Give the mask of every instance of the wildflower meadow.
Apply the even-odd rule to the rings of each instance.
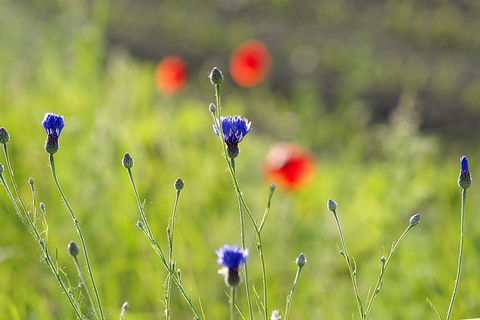
[[[245,21],[242,28],[224,28],[229,42],[203,50],[195,40],[214,41],[216,33],[190,28],[183,33],[191,48],[165,46],[154,58],[137,56],[124,45],[114,44],[118,8],[108,1],[81,4],[77,1],[37,4],[32,9],[6,1],[0,16],[17,28],[10,33],[0,32],[0,61],[0,269],[0,319],[24,320],[74,319],[119,320],[162,319],[262,319],[266,320],[325,319],[480,319],[480,224],[476,222],[480,198],[476,182],[480,156],[476,132],[460,134],[425,129],[428,118],[426,92],[434,92],[429,81],[418,82],[421,76],[434,77],[435,72],[405,76],[410,67],[375,71],[376,59],[355,51],[346,68],[345,56],[302,48],[285,60],[286,51],[261,32],[250,34]],[[386,117],[365,96],[379,89],[398,94]],[[162,6],[173,11],[164,33],[175,37],[183,2],[166,2]],[[350,8],[346,4],[331,4],[320,7],[333,17]],[[476,113],[459,102],[456,113],[475,120]],[[290,65],[297,71],[297,77],[284,77]],[[387,4],[384,21],[395,21]],[[146,3],[130,7],[133,16]],[[456,127],[458,118],[451,117],[449,124]],[[229,13],[242,4],[232,2]],[[370,78],[369,88],[358,85]],[[337,81],[339,86],[318,89]],[[294,10],[277,4],[276,10]],[[449,39],[461,39],[452,31]],[[307,68],[318,57],[316,67]],[[330,41],[330,48],[342,49]]]

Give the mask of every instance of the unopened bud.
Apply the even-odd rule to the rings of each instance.
[[[458,180],[458,186],[463,189],[465,189],[465,190],[469,188],[472,182],[471,176],[469,170],[468,161],[466,156],[464,156],[460,158],[461,166],[461,168]]]
[[[222,82],[224,77],[223,76],[222,72],[216,67],[214,67],[211,72],[209,76],[209,78],[212,84],[215,85],[220,85]]]
[[[271,192],[275,191],[276,187],[276,186],[273,182],[270,186],[270,188]]]
[[[129,169],[133,167],[134,163],[133,159],[130,155],[129,153],[125,153],[123,158],[122,160],[122,164],[124,168]]]
[[[75,257],[77,256],[79,252],[79,248],[75,242],[71,241],[68,245],[67,247],[68,251],[68,254],[73,257]]]
[[[10,139],[10,137],[7,131],[4,127],[1,127],[0,130],[0,143],[2,144],[6,144]]]
[[[41,201],[39,206],[42,211],[45,210],[45,204],[42,202]]]
[[[335,201],[331,199],[328,199],[327,204],[327,206],[328,210],[333,212],[334,211],[337,209],[337,205]]]
[[[420,215],[421,214],[418,213],[414,214],[414,215],[410,217],[409,222],[410,225],[415,226],[419,224],[420,222]]]
[[[35,191],[34,182],[34,180],[31,176],[28,181],[29,185],[30,184],[32,192],[33,191]]]
[[[130,307],[128,302],[124,302],[122,306],[122,310],[126,310],[130,308],[128,307]]]
[[[184,187],[184,183],[183,179],[179,178],[177,178],[174,184],[174,188],[178,191],[182,190]]]
[[[213,114],[215,115],[217,109],[215,105],[212,103],[210,103],[209,107],[209,111]]]
[[[298,267],[301,268],[306,264],[307,260],[304,254],[302,253],[297,257],[296,261],[295,261]]]
[[[139,228],[143,230],[143,224],[139,219],[136,223],[136,224]]]

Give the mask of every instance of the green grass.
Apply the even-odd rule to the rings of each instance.
[[[46,111],[66,115],[66,126],[60,138],[60,150],[55,156],[57,173],[63,188],[80,221],[86,239],[104,308],[109,319],[117,319],[124,300],[130,302],[127,320],[163,318],[162,290],[166,272],[135,223],[139,216],[127,174],[120,161],[127,150],[135,160],[134,175],[153,233],[166,250],[166,229],[175,198],[174,180],[181,176],[185,181],[178,209],[175,241],[177,265],[182,271],[182,281],[196,304],[199,296],[208,319],[227,319],[229,310],[223,279],[217,273],[215,250],[226,243],[240,243],[236,200],[217,139],[213,133],[208,105],[215,97],[206,75],[194,77],[182,94],[172,98],[161,97],[155,90],[153,80],[154,64],[135,60],[120,48],[105,49],[102,28],[94,23],[62,28],[66,20],[34,21],[16,7],[5,5],[18,32],[0,34],[0,54],[0,123],[10,134],[9,149],[17,180],[25,200],[30,205],[28,177],[35,178],[38,200],[46,203],[51,248],[58,248],[60,265],[65,266],[73,286],[77,285],[75,266],[65,251],[68,242],[77,239],[68,213],[55,189],[44,148],[45,133],[40,123]],[[475,212],[480,203],[474,172],[480,172],[478,148],[462,144],[442,146],[438,138],[419,133],[405,108],[399,108],[397,120],[381,125],[370,126],[368,108],[345,88],[334,110],[324,108],[322,97],[309,82],[296,83],[289,98],[265,85],[249,90],[237,88],[227,79],[222,91],[224,114],[241,114],[252,120],[253,129],[241,146],[242,151],[237,161],[237,173],[246,198],[254,214],[261,217],[267,200],[270,182],[262,178],[262,162],[269,147],[279,140],[290,139],[312,148],[316,154],[317,174],[313,183],[296,193],[277,190],[263,235],[269,281],[269,304],[271,308],[283,308],[296,272],[295,258],[303,251],[308,260],[298,284],[289,319],[351,319],[356,307],[346,266],[337,252],[338,236],[332,214],[325,208],[328,197],[336,200],[349,253],[358,261],[359,292],[364,298],[378,276],[379,259],[404,230],[411,215],[420,211],[423,220],[408,236],[397,251],[386,273],[382,290],[374,305],[370,319],[436,319],[426,300],[428,296],[445,314],[455,277],[460,215],[460,190],[456,184],[459,168],[459,157],[466,153],[474,180],[467,197],[467,218],[463,273],[453,315],[455,319],[478,317],[480,229]],[[16,215],[4,191],[0,195],[0,319],[71,319],[73,315],[49,271],[40,260],[41,252]],[[190,310],[174,288],[172,311],[174,320],[191,318]],[[261,278],[258,257],[252,253],[249,259],[251,282],[260,292]],[[247,311],[244,289],[237,291],[240,308]],[[247,228],[247,245],[255,252],[252,229]]]

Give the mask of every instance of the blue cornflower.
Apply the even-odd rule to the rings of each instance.
[[[458,183],[459,187],[463,189],[467,189],[471,184],[471,176],[469,170],[468,161],[466,156],[462,156],[460,159],[461,167],[460,176],[459,174]]]
[[[45,149],[48,153],[53,154],[57,152],[59,147],[58,138],[65,124],[63,115],[51,113],[46,113],[43,122],[42,120],[42,125],[46,131],[47,135],[47,140],[45,145]]]
[[[243,139],[247,133],[251,131],[251,122],[247,119],[237,115],[235,116],[225,116],[220,118],[223,134],[223,139],[227,146],[227,152],[229,157],[233,159],[237,157],[240,151],[238,145]],[[213,125],[214,132],[218,136],[220,136],[219,131],[219,127],[218,123]]]
[[[225,282],[227,286],[237,286],[240,282],[240,277],[238,271],[242,268],[245,263],[248,256],[248,249],[242,249],[237,245],[233,246],[225,245],[216,252],[218,256],[217,263],[222,266],[224,266],[223,270],[221,270],[218,272],[224,274],[225,278]]]

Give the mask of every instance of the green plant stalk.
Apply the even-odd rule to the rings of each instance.
[[[375,286],[372,294],[365,310],[364,318],[362,319],[367,319],[371,310],[373,303],[375,299],[378,295],[380,291],[382,286],[383,278],[386,268],[390,260],[401,242],[412,228],[415,226],[410,224],[409,225],[399,238],[394,244],[388,256],[385,260],[385,261],[382,265],[380,272],[380,274]]]
[[[235,286],[231,286],[230,289],[230,320],[233,320],[234,318],[234,313],[235,307],[234,309],[235,303]]]
[[[271,205],[271,201],[274,191],[274,190],[272,187],[270,190],[268,199],[266,208],[264,212],[264,214],[259,227],[258,230],[259,234],[262,231],[267,218],[270,210]]]
[[[10,177],[14,190],[15,194],[23,209],[26,214],[26,218],[30,221],[30,217],[28,215],[28,211],[24,202],[23,201],[22,197],[20,195],[18,187],[16,182],[14,178],[14,175],[10,160],[9,158],[7,144],[3,144],[4,153],[8,170],[10,175]]]
[[[253,309],[250,292],[250,287],[248,273],[248,267],[246,262],[243,269],[244,271],[245,279],[245,283],[247,299],[249,309],[250,317],[253,320]],[[245,233],[244,220],[243,207],[241,204],[240,196],[237,192],[237,197],[239,204],[240,227],[241,243],[242,249],[245,249]]]
[[[290,307],[293,300],[293,297],[297,283],[298,283],[302,267],[298,267],[295,279],[291,290],[287,298],[285,313],[285,317],[284,320],[287,320],[288,318]]]
[[[244,221],[242,205],[242,196],[239,190],[235,172],[235,164],[234,159],[229,160],[229,159],[225,142],[223,138],[223,131],[221,117],[220,85],[216,83],[215,88],[215,93],[217,108],[216,116],[215,120],[218,126],[219,137],[223,150],[223,155],[226,161],[232,179],[236,185],[235,188],[239,205],[240,225],[241,243],[242,249],[245,249],[245,242]],[[250,288],[247,263],[245,263],[244,268],[245,282],[247,301],[248,306],[249,310],[250,319],[253,320],[253,308],[251,296],[250,292]]]
[[[34,232],[35,227],[28,213],[28,211],[20,194],[15,180],[13,171],[9,157],[8,153],[7,144],[3,144],[4,153],[8,171],[9,171],[11,181],[14,188],[15,194],[19,202],[24,213],[18,208],[17,203],[13,195],[9,189],[9,196],[16,209],[15,211],[22,221],[27,228],[30,233],[35,236],[35,230]],[[7,189],[6,181],[2,177],[2,181]]]
[[[33,216],[33,223],[34,229],[38,230],[37,223],[38,218],[37,213],[37,206],[35,192],[35,188],[33,184],[30,185],[31,189],[32,198]]]
[[[88,299],[91,306],[95,306],[95,304],[93,298],[93,297],[90,291],[90,287],[89,287],[85,277],[78,260],[76,256],[73,256],[74,263],[77,270],[77,272],[82,282],[86,292],[87,296]],[[98,316],[94,312],[95,318],[99,319],[98,318]]]
[[[230,164],[229,169],[234,186],[237,196],[239,204],[239,208],[243,207],[253,226],[257,243],[257,251],[259,255],[261,265],[262,273],[263,290],[264,308],[264,316],[265,320],[268,320],[268,304],[267,275],[264,254],[261,237],[261,231],[250,210],[246,203],[242,193],[239,186],[238,181],[235,170],[235,163],[233,159],[232,159],[231,163],[227,161]],[[266,215],[264,214],[263,224],[265,223]],[[268,214],[268,211],[265,213]]]
[[[358,288],[356,280],[356,276],[352,266],[343,235],[339,220],[337,215],[336,210],[333,210],[333,214],[335,219],[342,245],[344,260],[345,258],[350,275],[353,287],[354,294],[356,298],[357,305],[361,319],[366,319],[364,318],[363,305],[361,299],[359,295]]]
[[[171,221],[171,225],[170,234],[168,235],[169,253],[169,263],[170,267],[174,272],[174,255],[173,246],[175,229],[176,219],[176,213],[180,194],[180,190],[177,190],[174,205]],[[171,272],[167,276],[167,286],[165,299],[166,307],[166,318],[169,319],[171,318],[171,311],[170,313],[171,305],[171,290],[172,286],[171,279]]]
[[[0,173],[0,178],[10,199],[14,206],[15,210],[17,214],[30,232],[31,232],[36,241],[38,241],[42,249],[44,256],[45,261],[62,289],[63,292],[67,298],[78,319],[82,320],[85,318],[81,312],[76,302],[71,295],[56,268],[46,246],[45,246],[37,229],[34,228],[30,229],[31,228],[28,223],[24,218],[12,194],[5,181],[4,177],[2,173]]]
[[[131,170],[131,167],[127,169],[137,202],[138,207],[145,227],[141,229],[143,230],[144,234],[149,241],[153,249],[162,262],[165,268],[170,275],[171,279],[175,285],[179,290],[190,308],[195,317],[196,320],[200,320],[202,318],[190,298],[187,294],[182,285],[178,276],[172,268],[172,267],[168,262],[161,248],[155,240],[151,231],[141,203],[133,177]]]
[[[458,262],[457,269],[457,273],[454,287],[452,295],[449,306],[447,312],[445,320],[449,320],[450,319],[459,284],[463,259],[463,247],[464,243],[465,223],[465,215],[466,193],[466,189],[462,189],[462,196],[461,219],[460,230],[459,247]]]
[[[15,210],[16,213],[27,228],[30,233],[36,238],[35,228],[33,226],[30,220],[25,217],[24,216],[21,211],[18,207],[17,203],[14,198],[13,195],[8,187],[4,178],[3,173],[0,173],[0,178],[11,201],[14,206]]]
[[[106,320],[104,315],[100,298],[95,282],[90,262],[86,245],[79,223],[67,199],[62,190],[57,177],[55,167],[54,158],[53,154],[49,154],[50,165],[53,178],[56,186],[63,200],[67,207],[72,219],[74,223],[74,226],[80,239],[81,243],[82,250],[85,258],[86,265],[95,296],[99,313],[102,320]]]
[[[45,261],[46,259],[47,264],[54,275],[62,290],[67,298],[75,313],[78,319],[81,320],[86,319],[86,318],[82,313],[76,301],[67,288],[55,266],[55,265],[48,251],[47,247],[41,244],[42,252],[43,250]]]

